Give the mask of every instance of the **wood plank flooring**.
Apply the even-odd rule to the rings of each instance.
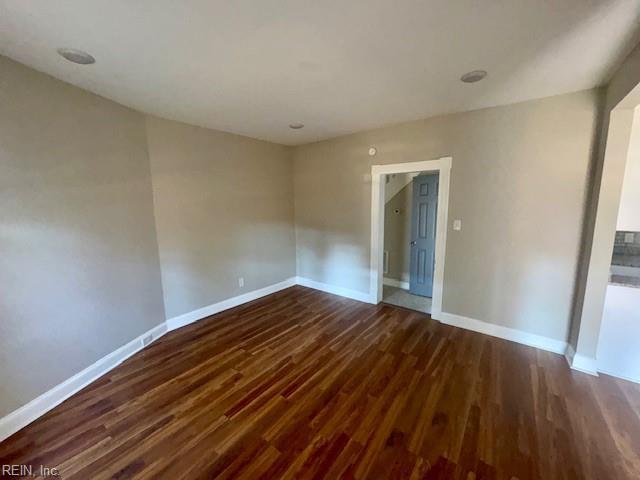
[[[426,315],[386,305],[369,305],[297,286],[170,333],[0,445],[0,463],[56,466],[64,479],[143,478],[227,478],[266,479],[294,478],[519,479],[640,479],[640,386],[605,376],[596,378],[569,370],[564,357],[441,324]]]

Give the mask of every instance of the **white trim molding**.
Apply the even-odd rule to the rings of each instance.
[[[0,442],[26,426],[114,368],[145,347],[143,341],[151,335],[151,343],[167,332],[167,326],[165,322],[155,327],[102,358],[83,370],[34,399],[28,403],[0,419]]]
[[[215,314],[274,293],[293,286],[298,282],[295,276],[281,282],[234,297],[198,309],[166,320],[168,331],[174,330]]]
[[[558,340],[524,331],[454,314],[443,312],[431,316],[442,323],[473,331],[537,348],[559,354],[564,355],[567,349],[567,343],[563,341]]]
[[[438,207],[436,223],[435,265],[434,276],[432,310],[434,314],[441,312],[442,308],[443,284],[447,229],[448,225],[448,207],[450,183],[450,172],[452,165],[452,157],[443,157],[438,159],[403,163],[372,166],[371,175],[372,182],[371,223],[370,289],[369,294],[371,303],[379,303],[382,299],[383,274],[384,218],[384,194],[385,182],[382,181],[383,175],[398,173],[427,172],[439,172]]]
[[[383,284],[389,286],[400,288],[405,290],[409,290],[410,286],[409,282],[399,280],[387,277],[383,277]]]
[[[598,376],[597,359],[575,352],[575,348],[568,344],[565,356],[571,369],[585,373],[594,376]]]
[[[598,373],[603,373],[601,374],[607,375],[625,380],[631,382],[638,384],[640,384],[640,377],[630,377],[622,375],[602,369],[598,369]]]
[[[356,300],[367,303],[378,303],[371,298],[370,294],[363,292],[350,289],[333,285],[320,282],[303,277],[296,277],[296,284],[325,292]]]

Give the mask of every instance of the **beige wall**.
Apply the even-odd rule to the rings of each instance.
[[[407,282],[409,281],[410,252],[409,243],[411,240],[411,214],[413,186],[412,180],[385,204],[384,239],[384,250],[388,251],[389,259],[389,269],[385,277]],[[399,213],[395,213],[397,209]]]
[[[164,320],[159,264],[153,213],[151,178],[146,146],[144,118],[138,113],[29,69],[0,56],[0,246],[0,417],[31,400]]]
[[[565,341],[569,327],[589,167],[600,91],[591,90],[502,107],[438,117],[356,134],[294,148],[294,164],[297,268],[299,276],[367,293],[369,284],[371,165],[426,160],[451,155],[453,159],[444,281],[443,311],[523,330]],[[451,229],[453,219],[463,220],[462,232],[456,232]],[[366,150],[372,145],[378,149],[377,157],[369,157]]]
[[[147,128],[153,183],[154,200],[166,311],[168,319],[237,295],[282,281],[295,275],[291,150],[283,146],[152,117],[147,117]],[[244,277],[244,288],[238,287],[238,277]]]

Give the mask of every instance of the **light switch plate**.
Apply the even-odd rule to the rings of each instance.
[[[453,221],[453,230],[458,231],[460,231],[462,226],[462,221],[458,219],[457,219]]]

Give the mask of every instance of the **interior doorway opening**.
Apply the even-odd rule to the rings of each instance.
[[[413,172],[409,173],[386,174],[384,178],[385,190],[383,264],[383,302],[430,314],[432,309],[433,285],[435,269],[435,244],[437,227],[436,222],[438,200],[439,172]]]
[[[376,166],[372,166],[372,207],[371,294],[373,303],[384,302],[430,314],[437,320],[442,311],[443,284],[451,158],[446,157],[435,160]]]
[[[640,190],[638,186],[640,182],[640,104],[620,113],[626,121],[622,127],[615,123],[612,128],[626,128],[627,134],[619,156],[620,166],[619,173],[619,189],[617,217],[615,223],[615,234],[609,232],[613,239],[611,263],[605,297],[596,355],[598,371],[635,382],[640,384]],[[613,116],[618,113],[614,109]],[[613,221],[610,228],[613,229]]]

